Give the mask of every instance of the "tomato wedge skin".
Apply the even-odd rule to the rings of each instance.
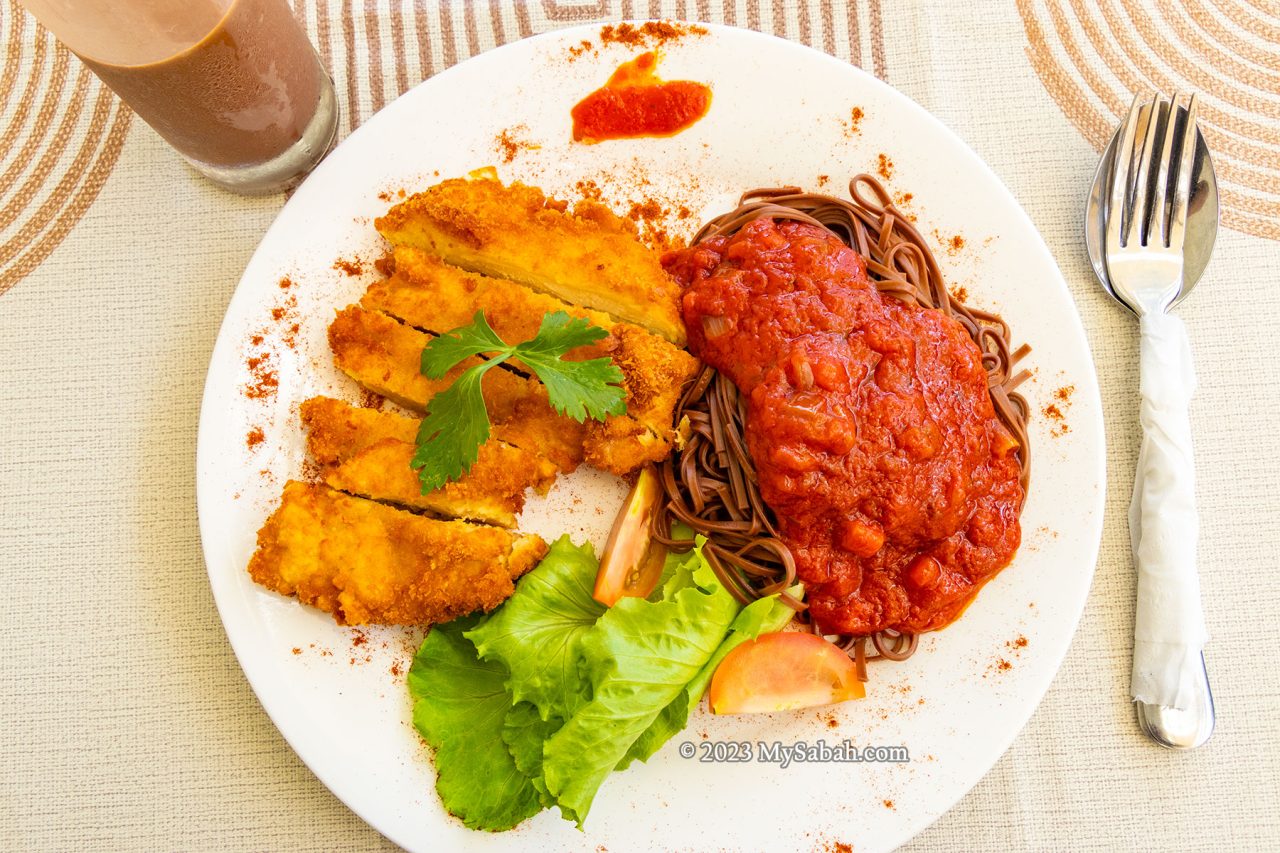
[[[616,518],[604,551],[593,592],[593,599],[610,607],[623,597],[648,597],[661,577],[667,550],[652,539],[652,521],[664,493],[656,469],[647,465],[642,471],[623,504]]]
[[[798,632],[769,633],[741,644],[730,652],[716,669],[709,690],[709,703],[714,714],[730,714],[775,712],[833,704],[865,697],[865,687],[857,677],[856,666],[844,651],[817,635]]]

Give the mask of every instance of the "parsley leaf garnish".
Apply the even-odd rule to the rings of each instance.
[[[596,420],[604,420],[607,415],[625,412],[624,392],[620,386],[623,376],[620,370],[610,359],[602,358],[576,362],[565,362],[559,357],[577,347],[592,343],[607,337],[608,333],[583,318],[572,318],[564,311],[544,315],[536,337],[516,347],[514,354],[537,375],[547,389],[550,403],[556,411],[581,422],[588,416]]]
[[[419,429],[412,465],[417,470],[424,494],[462,476],[476,462],[480,446],[489,439],[491,428],[481,389],[482,378],[487,371],[514,357],[528,367],[546,387],[550,404],[558,412],[581,422],[588,417],[597,420],[626,412],[622,372],[608,357],[567,363],[561,357],[575,348],[603,339],[609,333],[582,318],[572,318],[564,311],[545,314],[536,337],[515,345],[505,343],[492,329],[482,312],[477,312],[471,324],[435,338],[422,350],[421,373],[438,380],[465,358],[488,353],[488,360],[468,368],[446,390],[433,397]]]
[[[424,349],[421,358],[421,372],[430,379],[440,379],[459,362],[468,357],[486,352],[508,350],[507,346],[489,325],[482,311],[476,311],[471,325],[459,328],[431,340]],[[507,353],[492,361],[499,363],[509,357]]]
[[[461,374],[449,388],[433,397],[418,432],[417,448],[411,464],[418,469],[423,494],[435,490],[469,470],[478,458],[479,447],[490,437],[490,425],[482,395],[481,382],[484,373],[499,362],[494,361],[474,366]]]

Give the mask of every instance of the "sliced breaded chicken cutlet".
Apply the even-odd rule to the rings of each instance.
[[[301,404],[301,419],[307,431],[307,449],[320,467],[324,482],[335,489],[376,500],[424,510],[440,515],[514,527],[528,488],[544,494],[556,477],[557,468],[550,460],[497,439],[492,438],[480,447],[477,460],[464,476],[424,495],[416,471],[411,467],[419,421],[403,415],[358,407],[327,397],[315,397]]]
[[[474,357],[461,362],[440,380],[429,379],[420,372],[421,353],[432,336],[381,313],[350,306],[338,312],[329,330],[329,341],[338,368],[362,386],[414,412],[424,413],[429,399],[448,388],[464,370],[480,361]],[[583,459],[584,426],[558,414],[550,407],[545,388],[538,382],[497,367],[487,372],[481,386],[494,437],[552,460],[563,472],[572,472]]]
[[[609,336],[568,355],[571,359],[610,358],[622,371],[627,413],[581,424],[552,410],[545,387],[517,362],[493,366],[479,385],[492,432],[468,474],[424,495],[412,464],[420,422],[402,414],[363,409],[321,396],[300,407],[309,448],[325,483],[288,482],[280,504],[263,526],[248,571],[257,583],[332,613],[341,624],[432,624],[497,606],[514,592],[513,581],[543,558],[548,548],[541,538],[512,530],[529,488],[545,493],[558,471],[571,472],[581,463],[622,475],[667,457],[673,444],[672,411],[698,363],[684,351],[678,286],[636,236],[634,225],[589,200],[571,210],[530,187],[479,180],[446,181],[397,205],[376,223],[380,232],[396,246],[393,277],[370,288],[361,303],[339,310],[328,331],[336,366],[366,389],[420,414],[481,356],[466,359],[436,381],[420,373],[422,351],[435,336],[467,324],[482,310],[502,339],[514,343],[535,337],[543,317],[554,310],[589,319]]]
[[[408,324],[441,334],[470,323],[479,310],[502,339],[513,343],[534,338],[545,315],[559,310],[588,320],[610,334],[595,344],[577,348],[565,356],[570,360],[609,358],[621,369],[626,393],[626,415],[668,442],[672,436],[672,415],[684,388],[697,372],[699,362],[684,350],[634,324],[616,321],[607,314],[575,306],[516,283],[465,271],[419,249],[399,246],[394,253],[394,271],[388,279],[371,284],[361,302],[362,306],[396,317]]]
[[[500,367],[487,372],[481,385],[494,437],[551,459],[562,471],[569,472],[584,460],[593,467],[623,476],[650,462],[660,461],[668,455],[672,446],[670,432],[659,434],[628,415],[610,417],[604,422],[589,420],[582,424],[552,410],[545,387],[538,381]],[[378,311],[351,306],[338,313],[328,333],[337,367],[364,387],[416,412],[425,412],[429,399],[449,386],[461,371],[479,360],[474,358],[463,361],[441,380],[429,380],[419,372],[421,351],[432,336]]]
[[[681,346],[686,340],[680,313],[678,284],[662,268],[656,254],[639,242],[634,225],[596,202],[580,201],[571,212],[566,204],[548,199],[540,190],[516,182],[507,187],[495,179],[449,179],[409,198],[375,221],[376,228],[392,245],[418,247],[467,270],[524,284],[575,305],[604,312],[621,320],[639,325]]]
[[[515,580],[541,560],[548,548],[540,537],[462,521],[442,521],[342,493],[320,484],[291,481],[285,487],[281,503],[258,533],[258,547],[249,564],[249,573],[257,583],[333,614],[339,624],[388,624],[421,625],[443,622],[479,610],[490,610],[512,595]]]

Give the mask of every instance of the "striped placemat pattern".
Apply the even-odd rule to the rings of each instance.
[[[133,116],[105,86],[13,0],[0,0],[0,36],[7,49],[0,77],[0,294],[37,267],[56,247],[89,208],[118,159]]]
[[[1015,0],[1026,33],[1026,51],[1047,92],[1086,139],[1101,151],[1135,91],[1190,89],[1201,92],[1203,128],[1216,158],[1225,226],[1265,238],[1280,239],[1280,7],[1272,0]],[[624,19],[684,19],[743,26],[799,41],[885,77],[892,59],[887,53],[881,0],[430,0],[295,0],[293,5],[335,79],[342,110],[341,137],[417,82],[494,46],[564,26]],[[0,294],[37,267],[84,215],[115,165],[131,124],[131,112],[12,0],[0,0],[0,31],[7,49],[0,77]]]
[[[1212,152],[1220,189],[1223,225],[1268,239],[1280,239],[1280,4],[1272,0],[1017,0],[1028,41],[1028,54],[1044,86],[1081,133],[1101,152],[1136,92],[1198,91],[1201,128]]]

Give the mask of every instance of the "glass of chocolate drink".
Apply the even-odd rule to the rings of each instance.
[[[252,195],[283,190],[299,181],[328,153],[337,130],[337,106],[332,82],[286,0],[18,0],[198,171],[229,190]]]

